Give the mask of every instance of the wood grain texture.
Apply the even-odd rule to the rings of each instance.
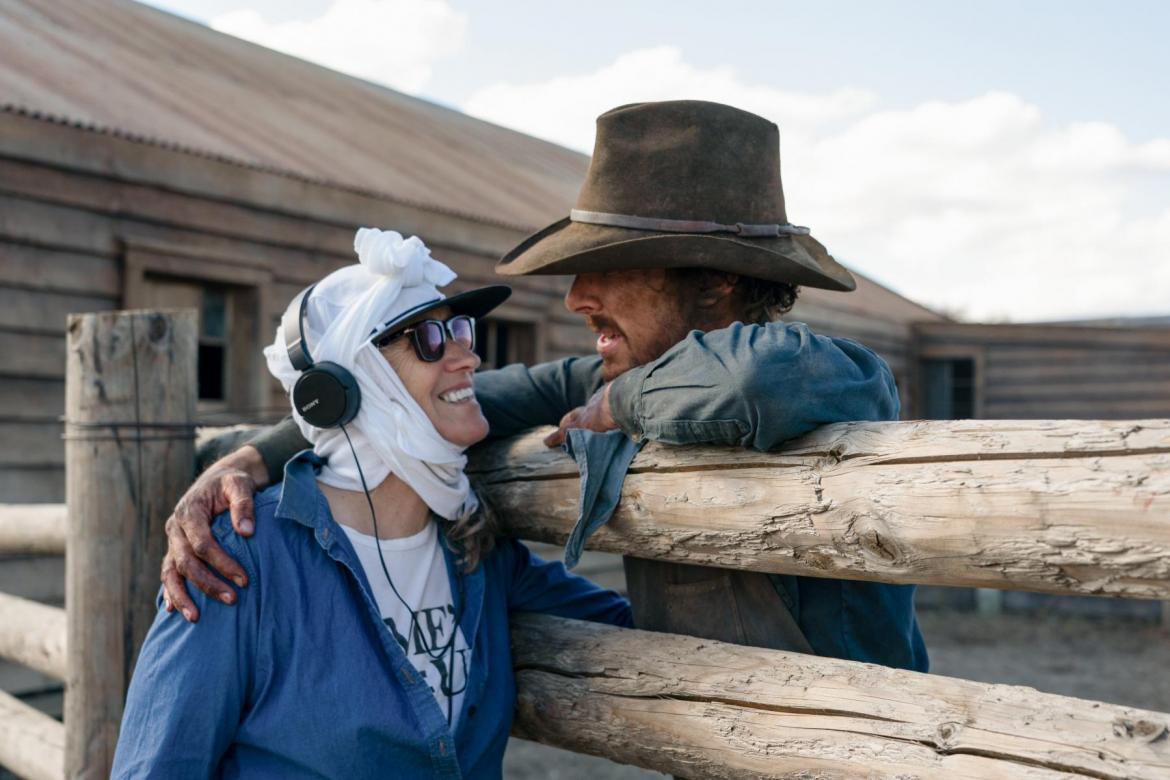
[[[66,509],[64,504],[0,504],[0,555],[63,555],[65,551],[66,523]]]
[[[718,448],[675,448],[650,443],[633,462],[614,518],[590,538],[589,549],[702,565],[838,578],[1161,599],[1170,599],[1170,420],[1130,421],[977,421],[838,424],[824,427],[774,453]],[[545,449],[539,432],[475,451],[468,469],[482,492],[501,512],[507,531],[531,540],[563,544],[577,517],[579,485],[575,463],[561,452]]]
[[[66,768],[69,778],[106,778],[110,769],[128,681],[139,646],[155,614],[154,597],[158,587],[158,566],[166,544],[160,517],[165,517],[190,481],[193,473],[193,430],[176,427],[193,424],[195,409],[196,312],[136,312],[74,315],[69,319],[66,374],[66,499],[68,518],[66,583],[69,658],[65,713],[67,728]]]
[[[675,635],[644,632],[539,615],[514,616],[512,639],[519,697],[513,734],[559,747],[691,778],[804,778],[889,777],[910,778],[1164,778],[1170,775],[1170,715],[1042,693],[1026,687],[977,683],[859,663],[735,645]]]
[[[0,691],[0,750],[0,765],[28,780],[61,780],[66,776],[64,770],[64,750],[65,736],[62,724],[7,693]]]
[[[17,662],[62,681],[67,678],[66,633],[66,617],[64,609],[45,605],[37,602],[0,592],[0,657]]]

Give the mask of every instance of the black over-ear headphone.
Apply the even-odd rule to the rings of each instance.
[[[290,304],[282,318],[281,326],[290,360],[294,368],[302,372],[294,385],[291,396],[294,407],[306,422],[315,427],[326,429],[345,425],[355,417],[360,407],[360,389],[354,377],[348,370],[336,363],[327,361],[313,362],[304,333],[304,321],[309,297],[316,284],[303,290]]]

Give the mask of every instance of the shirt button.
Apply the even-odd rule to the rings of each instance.
[[[471,705],[468,710],[468,717],[474,717],[477,711],[476,705]]]
[[[413,684],[415,680],[413,674],[409,669],[403,668],[400,672],[402,679],[408,684]]]

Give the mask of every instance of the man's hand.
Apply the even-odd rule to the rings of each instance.
[[[234,590],[210,571],[204,562],[241,587],[247,586],[247,575],[241,566],[215,541],[210,528],[211,520],[223,510],[230,510],[233,528],[241,536],[250,536],[254,530],[253,496],[258,486],[264,486],[268,476],[259,452],[253,446],[247,445],[216,462],[203,473],[181,498],[165,525],[168,541],[168,549],[162,563],[161,577],[164,588],[164,601],[169,612],[178,608],[187,620],[195,622],[200,614],[185,588],[188,580],[206,594],[226,604],[233,604],[237,598]]]
[[[615,429],[618,427],[612,415],[609,402],[609,392],[611,383],[607,382],[592,396],[586,404],[567,413],[561,420],[557,430],[547,436],[544,440],[545,445],[551,448],[563,445],[568,428],[579,428],[602,432]]]

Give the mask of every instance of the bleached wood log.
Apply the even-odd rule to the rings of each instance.
[[[518,698],[514,735],[559,747],[691,778],[839,778],[843,777],[986,778],[1170,778],[1170,715],[1043,693],[1025,687],[977,683],[859,663],[534,615],[513,617],[512,639]]]
[[[66,614],[64,609],[0,592],[0,657],[22,664],[62,681],[67,678],[66,631]]]
[[[0,765],[26,780],[61,780],[65,777],[64,766],[64,746],[65,742],[64,725],[5,692],[0,691]]]
[[[65,550],[66,509],[64,504],[0,504],[0,555],[63,555]]]
[[[1118,421],[974,421],[851,423],[826,426],[772,454],[740,449],[648,445],[633,462],[614,518],[591,538],[588,548],[634,556],[730,568],[841,578],[1170,600],[1170,420]],[[539,432],[479,449],[468,469],[482,493],[499,509],[507,531],[526,539],[563,544],[577,517],[579,484],[575,463],[560,451],[544,448]]]
[[[109,775],[128,683],[139,645],[154,618],[159,566],[166,545],[162,522],[193,475],[193,426],[196,390],[196,312],[126,311],[69,316],[66,371],[66,499],[68,514],[66,589],[69,661],[65,702],[66,772],[71,779],[103,780]]]

